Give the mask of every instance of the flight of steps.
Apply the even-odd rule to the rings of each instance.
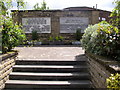
[[[84,55],[80,57],[79,56],[79,60],[28,60],[30,59],[24,60],[16,60],[16,64],[13,68],[13,72],[10,74],[10,78],[9,79],[6,83],[5,90],[10,90],[8,89],[17,90],[24,90],[29,89],[34,90],[32,89],[39,90],[74,90],[80,90],[80,88],[90,88],[91,86],[91,84],[89,78],[88,68],[86,64],[86,59]]]

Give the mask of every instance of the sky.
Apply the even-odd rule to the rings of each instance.
[[[114,0],[45,0],[45,2],[46,2],[48,7],[50,8],[48,9],[61,9],[69,7],[77,7],[78,6],[79,7],[84,6],[91,7],[96,6],[97,3],[97,8],[100,9],[110,11],[112,11],[115,5],[112,3]],[[37,2],[38,4],[39,2],[40,6],[43,0],[25,0],[23,1],[27,2],[26,9],[30,9],[29,10],[33,9],[33,7]],[[16,9],[15,4],[14,2],[14,7],[11,9]]]

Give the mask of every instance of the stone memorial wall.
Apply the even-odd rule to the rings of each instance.
[[[89,21],[90,20],[86,17],[61,17],[60,20],[60,33],[76,33],[77,28],[78,29],[81,29],[81,33],[84,33],[84,29],[88,27]]]
[[[51,33],[51,19],[49,17],[46,17],[42,18],[22,18],[22,24],[24,29],[26,33],[31,33],[33,31],[37,31],[39,33]]]
[[[94,24],[98,22],[99,18],[98,20],[99,15],[99,11],[72,11],[56,10],[42,10],[44,11],[38,10],[28,10],[27,12],[25,11],[19,11],[19,13],[14,13],[13,18],[14,16],[14,21],[19,23],[22,24],[28,39],[32,40],[31,39],[32,35],[31,32],[35,30],[39,33],[39,39],[43,41],[48,41],[51,35],[53,37],[60,36],[64,37],[64,41],[66,41],[66,42],[71,40],[75,40],[75,34],[77,29],[81,29],[81,33],[84,33],[85,28],[90,24]]]

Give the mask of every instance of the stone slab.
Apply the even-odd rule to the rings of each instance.
[[[22,18],[22,24],[24,29],[26,33],[31,33],[33,31],[37,31],[39,33],[51,33],[51,18],[47,17],[41,18],[43,17],[38,17],[40,18]]]
[[[19,51],[18,58],[19,59],[32,59],[30,60],[35,59],[42,60],[40,59],[46,60],[44,59],[50,60],[48,59],[53,60],[72,60],[70,61],[74,60],[79,56],[85,58],[83,57],[84,53],[84,50],[82,50],[82,47],[70,46],[44,46],[40,47],[16,47],[15,49]]]

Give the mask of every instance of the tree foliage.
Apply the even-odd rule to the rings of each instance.
[[[48,7],[47,6],[47,5],[45,1],[44,0],[41,4],[41,6],[40,8],[39,3],[36,3],[33,8],[35,9],[33,10],[48,10],[50,8]]]
[[[0,10],[2,10],[2,12],[12,8],[14,3],[16,3],[16,6],[18,10],[21,9],[25,8],[26,4],[27,3],[23,1],[25,0],[0,0]]]
[[[26,2],[23,1],[25,0],[16,0],[17,4],[17,8],[18,10],[26,7]]]
[[[114,4],[116,4],[116,5],[112,12],[110,16],[113,18],[111,20],[112,24],[112,25],[117,26],[120,31],[120,0],[116,0],[115,2],[114,0]]]

